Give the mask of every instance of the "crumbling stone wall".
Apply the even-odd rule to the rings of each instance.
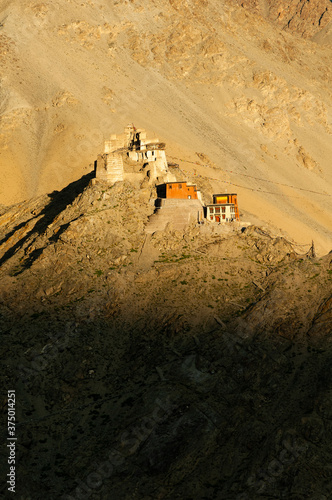
[[[161,175],[166,174],[168,169],[166,154],[164,149],[165,145],[159,142],[158,138],[146,139],[146,131],[142,129],[137,129],[131,124],[125,128],[124,133],[119,135],[113,134],[108,141],[105,142],[104,150],[104,154],[98,156],[96,171],[96,178],[109,183],[114,183],[123,180],[125,174],[124,170],[123,155],[126,151],[130,160],[149,164],[150,178],[154,179]]]
[[[124,172],[123,161],[122,156],[120,152],[115,151],[109,153],[98,156],[96,172],[96,178],[106,182],[113,183],[124,180]]]

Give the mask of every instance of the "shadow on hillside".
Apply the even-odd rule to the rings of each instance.
[[[21,402],[18,423],[21,440],[29,444],[19,461],[28,473],[27,480],[19,485],[21,495],[33,492],[36,480],[42,479],[39,493],[32,495],[37,500],[47,497],[47,488],[52,488],[53,498],[79,498],[76,476],[85,481],[91,472],[99,471],[114,449],[123,451],[126,479],[131,489],[137,487],[140,499],[149,491],[163,488],[168,477],[179,490],[178,498],[187,498],[175,472],[185,463],[203,481],[211,467],[215,468],[213,477],[221,477],[219,498],[235,498],[234,491],[240,494],[248,488],[247,480],[260,475],[262,446],[268,465],[293,451],[293,477],[298,477],[309,443],[302,437],[309,427],[300,419],[305,415],[307,419],[328,401],[327,387],[331,376],[327,369],[330,352],[307,352],[298,365],[294,365],[294,354],[299,349],[295,342],[287,341],[277,333],[258,336],[255,330],[249,339],[231,325],[227,331],[216,322],[214,327],[204,332],[203,322],[197,338],[183,330],[177,331],[178,317],[172,313],[167,323],[161,323],[159,313],[152,316],[143,310],[138,318],[130,315],[122,320],[101,318],[75,324],[71,310],[56,316],[47,310],[17,320],[21,333],[19,342],[13,345],[13,336],[8,332],[3,339],[10,349],[8,356],[8,372]],[[118,487],[115,498],[125,498],[126,490],[123,486],[124,471],[114,466],[111,480],[106,473],[98,492],[105,499],[109,489]],[[285,461],[278,474],[265,483],[266,488],[286,488],[289,462]],[[160,421],[151,424],[150,419],[159,400],[167,405]],[[231,474],[220,466],[222,456],[234,456]],[[191,498],[196,498],[197,492],[189,476],[184,480]],[[255,499],[262,484],[257,478],[250,491]],[[309,422],[315,432],[323,432],[316,417]],[[330,305],[325,303],[315,322],[326,319],[321,313]],[[325,459],[323,454],[315,458],[321,466]],[[328,324],[323,332],[328,339]],[[54,464],[42,469],[39,464]],[[87,362],[87,340],[90,349]],[[45,350],[45,330],[48,338]],[[169,497],[175,497],[173,487]]]
[[[49,196],[51,201],[44,208],[39,215],[40,218],[33,228],[29,231],[0,258],[0,266],[13,256],[18,250],[22,249],[27,242],[31,245],[35,240],[39,236],[45,232],[50,224],[56,219],[63,210],[75,200],[78,195],[82,193],[87,186],[95,174],[92,172],[83,176],[78,180],[71,183],[66,187],[60,191],[53,191]],[[15,274],[19,274],[32,265],[34,261],[38,258],[43,251],[43,248],[39,248],[32,252],[27,259],[25,259],[20,268]],[[27,224],[28,220],[16,226],[0,243],[1,245],[10,238],[17,231]],[[32,238],[30,242],[28,240]]]

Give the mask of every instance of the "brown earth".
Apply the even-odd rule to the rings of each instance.
[[[306,38],[310,38],[331,23],[332,19],[332,8],[330,0],[297,0],[287,1],[283,0],[276,2],[273,0],[238,0],[239,4],[243,7],[252,11],[270,20],[283,30],[286,30]]]
[[[331,160],[331,2],[301,1],[138,0],[110,2],[103,0],[3,0],[0,6],[0,297],[2,421],[7,419],[6,390],[16,389],[17,481],[15,496],[21,500],[116,499],[255,500],[261,498],[327,500],[331,499],[331,278],[332,181]],[[92,185],[92,164],[110,133],[120,133],[130,121],[167,143],[167,156],[178,179],[195,182],[208,203],[213,192],[238,192],[242,225],[193,225],[179,232],[171,225],[150,235],[145,229],[154,210],[156,187],[146,180],[141,184]],[[1,447],[1,498],[13,498],[6,485],[8,449]]]
[[[319,259],[259,226],[192,225],[184,231],[173,231],[172,226],[148,236],[143,229],[154,210],[155,187],[146,185],[141,190],[127,182],[110,187],[102,184],[91,185],[89,174],[62,190],[4,210],[0,218],[0,325],[5,369],[1,375],[2,388],[16,388],[17,407],[17,498],[28,500],[81,498],[102,499],[255,499],[259,498],[330,499],[331,405],[331,254]],[[1,497],[6,499],[6,485],[2,483]],[[2,448],[1,459],[6,460],[6,450]],[[4,397],[3,420],[7,410]]]
[[[331,188],[331,66],[330,1],[259,2],[240,5],[230,1],[166,0],[118,2],[65,0],[49,1],[9,0],[1,3],[0,42],[1,86],[0,160],[1,168],[0,203],[8,205],[62,188],[88,172],[110,133],[120,133],[129,121],[159,136],[168,145],[168,154],[177,158],[186,175],[192,174],[195,166],[187,161],[199,162],[198,173],[206,174],[206,162],[198,161],[195,151],[206,156],[215,167],[211,173],[212,190],[238,191],[241,208],[254,217],[258,224],[267,224],[303,244],[315,240],[318,253],[322,255],[330,250],[332,221]]]

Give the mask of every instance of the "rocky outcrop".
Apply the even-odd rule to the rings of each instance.
[[[20,480],[17,485],[18,498],[38,500],[83,498],[128,500],[134,492],[137,499],[203,498],[208,499],[305,498],[330,497],[331,404],[331,254],[316,260],[286,240],[258,226],[235,226],[229,231],[214,231],[212,226],[192,225],[180,230],[170,226],[147,236],[145,229],[154,206],[148,202],[157,195],[150,186],[139,190],[132,184],[120,181],[113,186],[90,182],[90,175],[51,195],[27,201],[0,213],[0,322],[2,357],[6,368],[0,374],[2,386],[16,389],[17,425]],[[7,447],[0,448],[0,459],[7,463]],[[1,483],[0,495],[6,498],[6,482]]]
[[[269,0],[269,17],[272,21],[277,22],[281,28],[300,35],[306,38],[310,38],[325,27],[328,23],[332,21],[332,8],[330,0],[298,0],[290,2],[285,1],[281,2],[276,2]]]
[[[305,38],[310,38],[320,31],[332,21],[332,9],[330,0],[294,0],[290,2],[283,0],[276,2],[272,0],[238,0],[239,4],[243,7],[260,15],[270,20],[283,30],[300,35]]]

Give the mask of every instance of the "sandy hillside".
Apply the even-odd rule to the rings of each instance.
[[[3,361],[0,382],[2,387],[16,389],[17,468],[15,496],[9,493],[5,475],[8,470],[8,450],[4,445],[0,450],[1,472],[0,497],[24,500],[134,500],[256,500],[260,499],[327,500],[331,498],[332,395],[331,344],[332,301],[331,293],[332,255],[319,258],[299,253],[284,238],[276,237],[257,226],[193,224],[180,231],[172,225],[151,234],[148,230],[154,208],[149,202],[155,188],[147,184],[137,191],[129,181],[106,187],[101,183],[92,184],[89,174],[60,191],[19,204],[0,215],[0,356]],[[6,422],[8,410],[5,388],[1,397],[2,421]]]
[[[88,172],[106,137],[112,132],[120,132],[129,121],[143,127],[167,143],[167,151],[188,175],[197,174],[211,179],[211,189],[238,191],[241,209],[246,218],[273,227],[302,244],[315,240],[318,252],[325,253],[331,249],[332,212],[331,71],[331,2],[307,2],[305,8],[295,1],[288,9],[286,2],[252,2],[200,1],[160,0],[123,2],[68,0],[36,2],[25,0],[1,1],[0,61],[1,67],[1,123],[0,127],[1,155],[0,204],[10,204],[63,187]]]

